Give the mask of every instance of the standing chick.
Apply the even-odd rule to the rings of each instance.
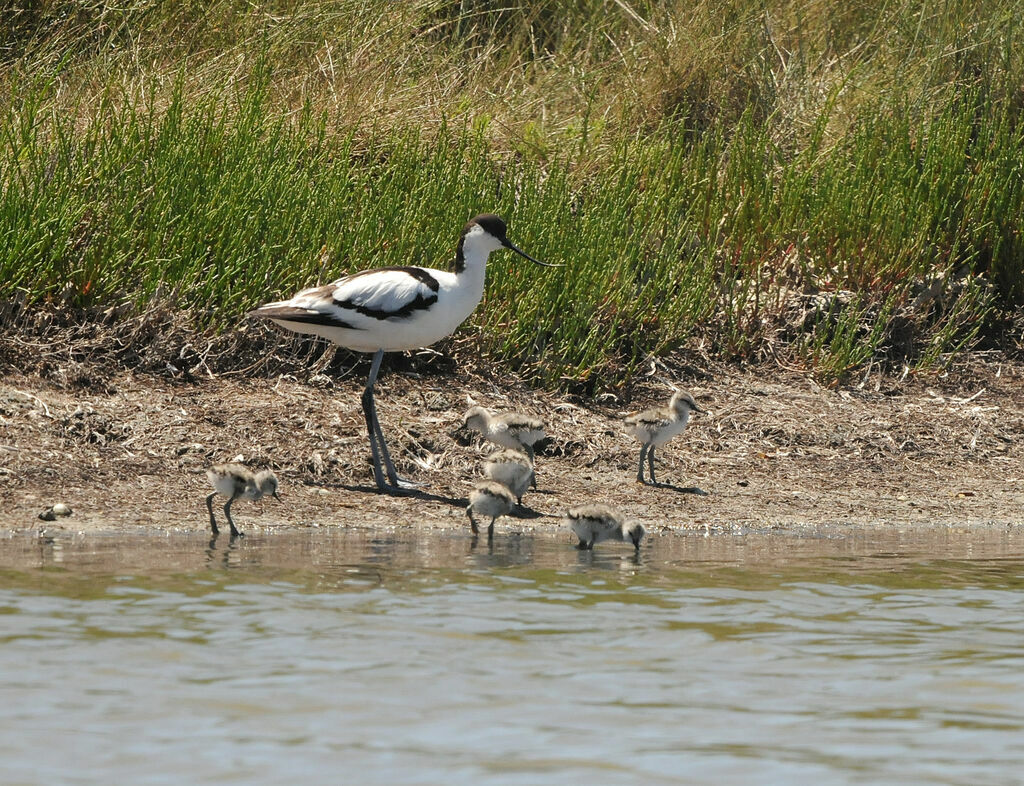
[[[622,541],[629,540],[637,551],[640,547],[640,543],[646,532],[642,524],[637,523],[629,526],[620,512],[606,505],[600,504],[591,504],[570,509],[566,515],[566,521],[579,539],[578,549],[590,550],[598,543],[608,540]]]
[[[467,514],[470,520],[471,531],[476,536],[479,531],[474,514],[491,518],[488,530],[488,540],[493,539],[494,525],[497,518],[510,512],[514,501],[513,495],[505,485],[492,481],[480,481],[474,484],[474,490],[470,493]]]
[[[232,538],[243,535],[236,527],[231,517],[230,508],[235,499],[257,500],[268,494],[279,500],[278,490],[278,479],[271,470],[263,470],[256,475],[242,465],[230,463],[216,465],[207,470],[206,475],[215,491],[206,497],[206,502],[210,517],[211,529],[214,535],[219,533],[212,506],[213,499],[217,494],[229,498],[224,506],[224,512],[230,527]]]
[[[484,471],[487,477],[506,486],[516,498],[517,504],[522,504],[522,496],[529,486],[533,475],[532,462],[526,453],[513,449],[505,449],[496,452],[489,456],[485,464]]]
[[[698,406],[690,392],[674,392],[667,406],[653,408],[625,417],[626,431],[639,441],[642,445],[640,454],[637,481],[644,484],[644,459],[647,458],[651,485],[656,484],[654,469],[654,454],[655,448],[665,444],[685,429],[692,411],[705,412]]]

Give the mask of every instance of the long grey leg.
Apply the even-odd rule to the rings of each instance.
[[[493,516],[488,528],[488,541],[489,543],[493,541],[494,529],[495,522],[497,518]]]
[[[655,450],[653,445],[651,445],[648,451],[648,456],[649,474],[651,485],[656,484],[655,474],[654,467],[654,454]]]
[[[471,531],[473,535],[478,535],[478,526],[472,514],[472,510],[467,508],[467,515],[470,520]]]
[[[225,504],[224,509],[225,515],[230,526],[231,537],[237,537],[242,536],[242,534],[236,527],[230,515],[230,509],[231,505],[238,495],[236,494],[231,497]]]
[[[644,483],[644,463],[645,457],[648,451],[649,445],[643,444],[641,448],[637,477],[637,482]]]
[[[390,456],[377,415],[374,396],[374,387],[383,356],[383,350],[377,350],[372,361],[371,369],[363,395],[362,400],[374,463],[374,477],[379,490],[384,491],[399,491],[405,488],[417,487],[423,485],[399,477]],[[390,486],[384,480],[384,472],[386,472]],[[383,460],[383,470],[381,465]]]
[[[377,420],[373,390],[383,356],[383,350],[379,350],[375,353],[372,363],[366,386],[362,395],[362,404],[372,456],[375,482],[379,490],[384,491],[387,487],[381,465],[380,451],[378,445],[379,424]]]
[[[219,533],[212,507],[212,501],[216,495],[216,492],[209,495],[206,499],[206,504],[208,508],[210,519],[210,524],[212,532],[215,536]]]

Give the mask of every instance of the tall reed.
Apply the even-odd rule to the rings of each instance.
[[[623,385],[649,359],[695,343],[721,358],[774,359],[803,366],[827,380],[843,380],[868,361],[933,368],[956,352],[999,339],[997,327],[1024,302],[1021,56],[1015,46],[1022,4],[901,2],[869,9],[822,1],[732,0],[687,7],[665,2],[439,2],[288,0],[256,7],[223,0],[202,4],[133,0],[114,6],[55,0],[21,9],[0,35],[0,85],[11,97],[0,112],[0,297],[35,304],[54,300],[89,310],[171,296],[203,327],[229,328],[250,306],[367,265],[444,264],[463,221],[483,209],[504,213],[517,243],[566,268],[542,272],[496,257],[484,303],[470,322],[491,357],[548,386],[592,390]]]

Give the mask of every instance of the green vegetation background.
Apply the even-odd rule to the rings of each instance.
[[[89,317],[113,306],[142,309],[161,298],[190,313],[200,329],[230,328],[254,305],[368,266],[446,263],[463,222],[477,212],[496,211],[508,218],[512,240],[532,254],[566,267],[542,272],[507,255],[493,257],[485,300],[467,325],[490,356],[541,384],[594,390],[621,384],[652,358],[686,347],[723,359],[769,360],[809,369],[824,380],[841,380],[868,363],[935,370],[969,347],[1020,351],[1024,276],[1023,3],[994,0],[722,0],[688,3],[647,0],[277,0],[13,1],[0,3],[0,292],[11,314],[56,304]]]

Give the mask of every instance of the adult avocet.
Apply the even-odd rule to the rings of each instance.
[[[362,401],[373,461],[374,479],[379,490],[394,492],[414,484],[399,478],[390,457],[377,416],[374,398],[374,387],[384,352],[411,350],[426,347],[451,334],[472,312],[483,296],[486,262],[491,251],[507,248],[540,266],[555,267],[536,260],[509,241],[505,222],[495,214],[481,214],[469,221],[463,229],[457,246],[453,272],[410,266],[373,269],[346,276],[326,285],[302,290],[289,300],[266,304],[251,312],[252,316],[269,319],[281,326],[297,332],[319,335],[351,350],[374,354]]]

